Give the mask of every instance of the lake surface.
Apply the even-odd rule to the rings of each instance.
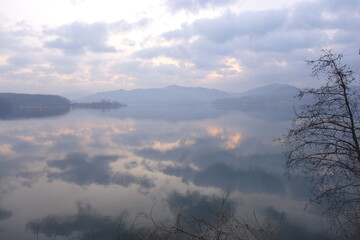
[[[281,146],[274,140],[286,132],[290,125],[291,114],[273,111],[263,112],[250,111],[246,112],[218,108],[211,105],[159,105],[155,106],[131,106],[115,110],[73,110],[66,114],[56,116],[9,120],[0,120],[0,239],[61,239],[89,239],[90,233],[100,234],[102,239],[117,239],[116,230],[123,215],[124,224],[132,222],[139,213],[152,211],[155,218],[160,220],[171,219],[182,209],[192,214],[198,214],[219,203],[229,193],[228,201],[234,205],[239,215],[252,220],[254,213],[257,218],[279,221],[279,229],[285,239],[326,239],[326,222],[322,220],[318,209],[312,207],[304,212],[304,204],[308,198],[308,184],[302,179],[295,179],[290,182],[284,175],[284,162]]]

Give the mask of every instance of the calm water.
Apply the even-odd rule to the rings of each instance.
[[[121,216],[126,213],[126,219],[131,222],[140,212],[149,212],[152,208],[156,219],[170,219],[182,208],[193,214],[197,214],[220,201],[230,191],[229,201],[235,204],[237,210],[242,216],[251,218],[255,212],[259,219],[267,218],[272,219],[284,214],[280,227],[282,233],[286,238],[297,239],[322,239],[325,230],[317,209],[304,210],[304,203],[308,197],[306,184],[300,179],[289,182],[284,175],[284,162],[281,147],[274,140],[289,129],[289,119],[286,114],[273,112],[245,112],[218,109],[210,105],[192,106],[130,106],[121,109],[108,111],[94,110],[76,110],[60,116],[10,120],[0,120],[0,239],[37,239],[50,239],[56,235],[56,239],[88,239],[89,232],[100,232],[103,239],[116,239],[114,232]]]

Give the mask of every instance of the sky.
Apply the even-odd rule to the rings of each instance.
[[[127,1],[109,0],[0,0],[0,92],[47,93],[53,94],[108,91],[120,89],[151,88],[159,88],[174,85],[213,88],[231,92],[240,92],[273,83],[283,83],[298,87],[316,87],[322,82],[311,78],[311,67],[306,65],[305,61],[319,58],[322,49],[332,49],[336,53],[344,53],[344,62],[348,63],[359,77],[360,67],[360,1],[356,0],[163,0],[133,0]]]

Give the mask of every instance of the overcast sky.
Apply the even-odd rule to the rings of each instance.
[[[346,62],[353,66],[356,71],[360,72],[360,0],[177,0],[45,0],[1,0],[0,5],[0,92],[59,93],[81,91],[92,92],[121,89],[164,87],[169,85],[198,86],[236,92],[273,83],[286,83],[298,87],[308,87],[315,86],[315,80],[309,77],[311,68],[305,64],[305,60],[317,58],[322,48],[334,49],[336,53],[344,53]]]

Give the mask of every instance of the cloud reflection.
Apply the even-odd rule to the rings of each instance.
[[[285,193],[285,185],[281,178],[258,168],[241,169],[237,169],[223,163],[218,163],[201,170],[194,170],[189,167],[167,167],[164,171],[166,174],[181,177],[184,182],[192,182],[198,186],[211,186],[230,191],[238,190],[247,193],[257,193],[280,194]]]
[[[128,173],[114,173],[110,165],[110,164],[115,162],[123,156],[115,155],[99,155],[92,157],[85,153],[68,153],[64,159],[60,160],[54,160],[47,163],[49,167],[59,170],[61,172],[49,172],[47,175],[50,180],[60,179],[64,181],[77,184],[83,186],[94,184],[106,185],[115,184],[127,187],[131,184],[139,184],[142,188],[147,189],[154,187],[154,184],[151,180],[141,176],[134,176]]]
[[[1,209],[0,210],[0,221],[3,220],[7,219],[11,217],[12,217],[12,212],[7,210]]]

